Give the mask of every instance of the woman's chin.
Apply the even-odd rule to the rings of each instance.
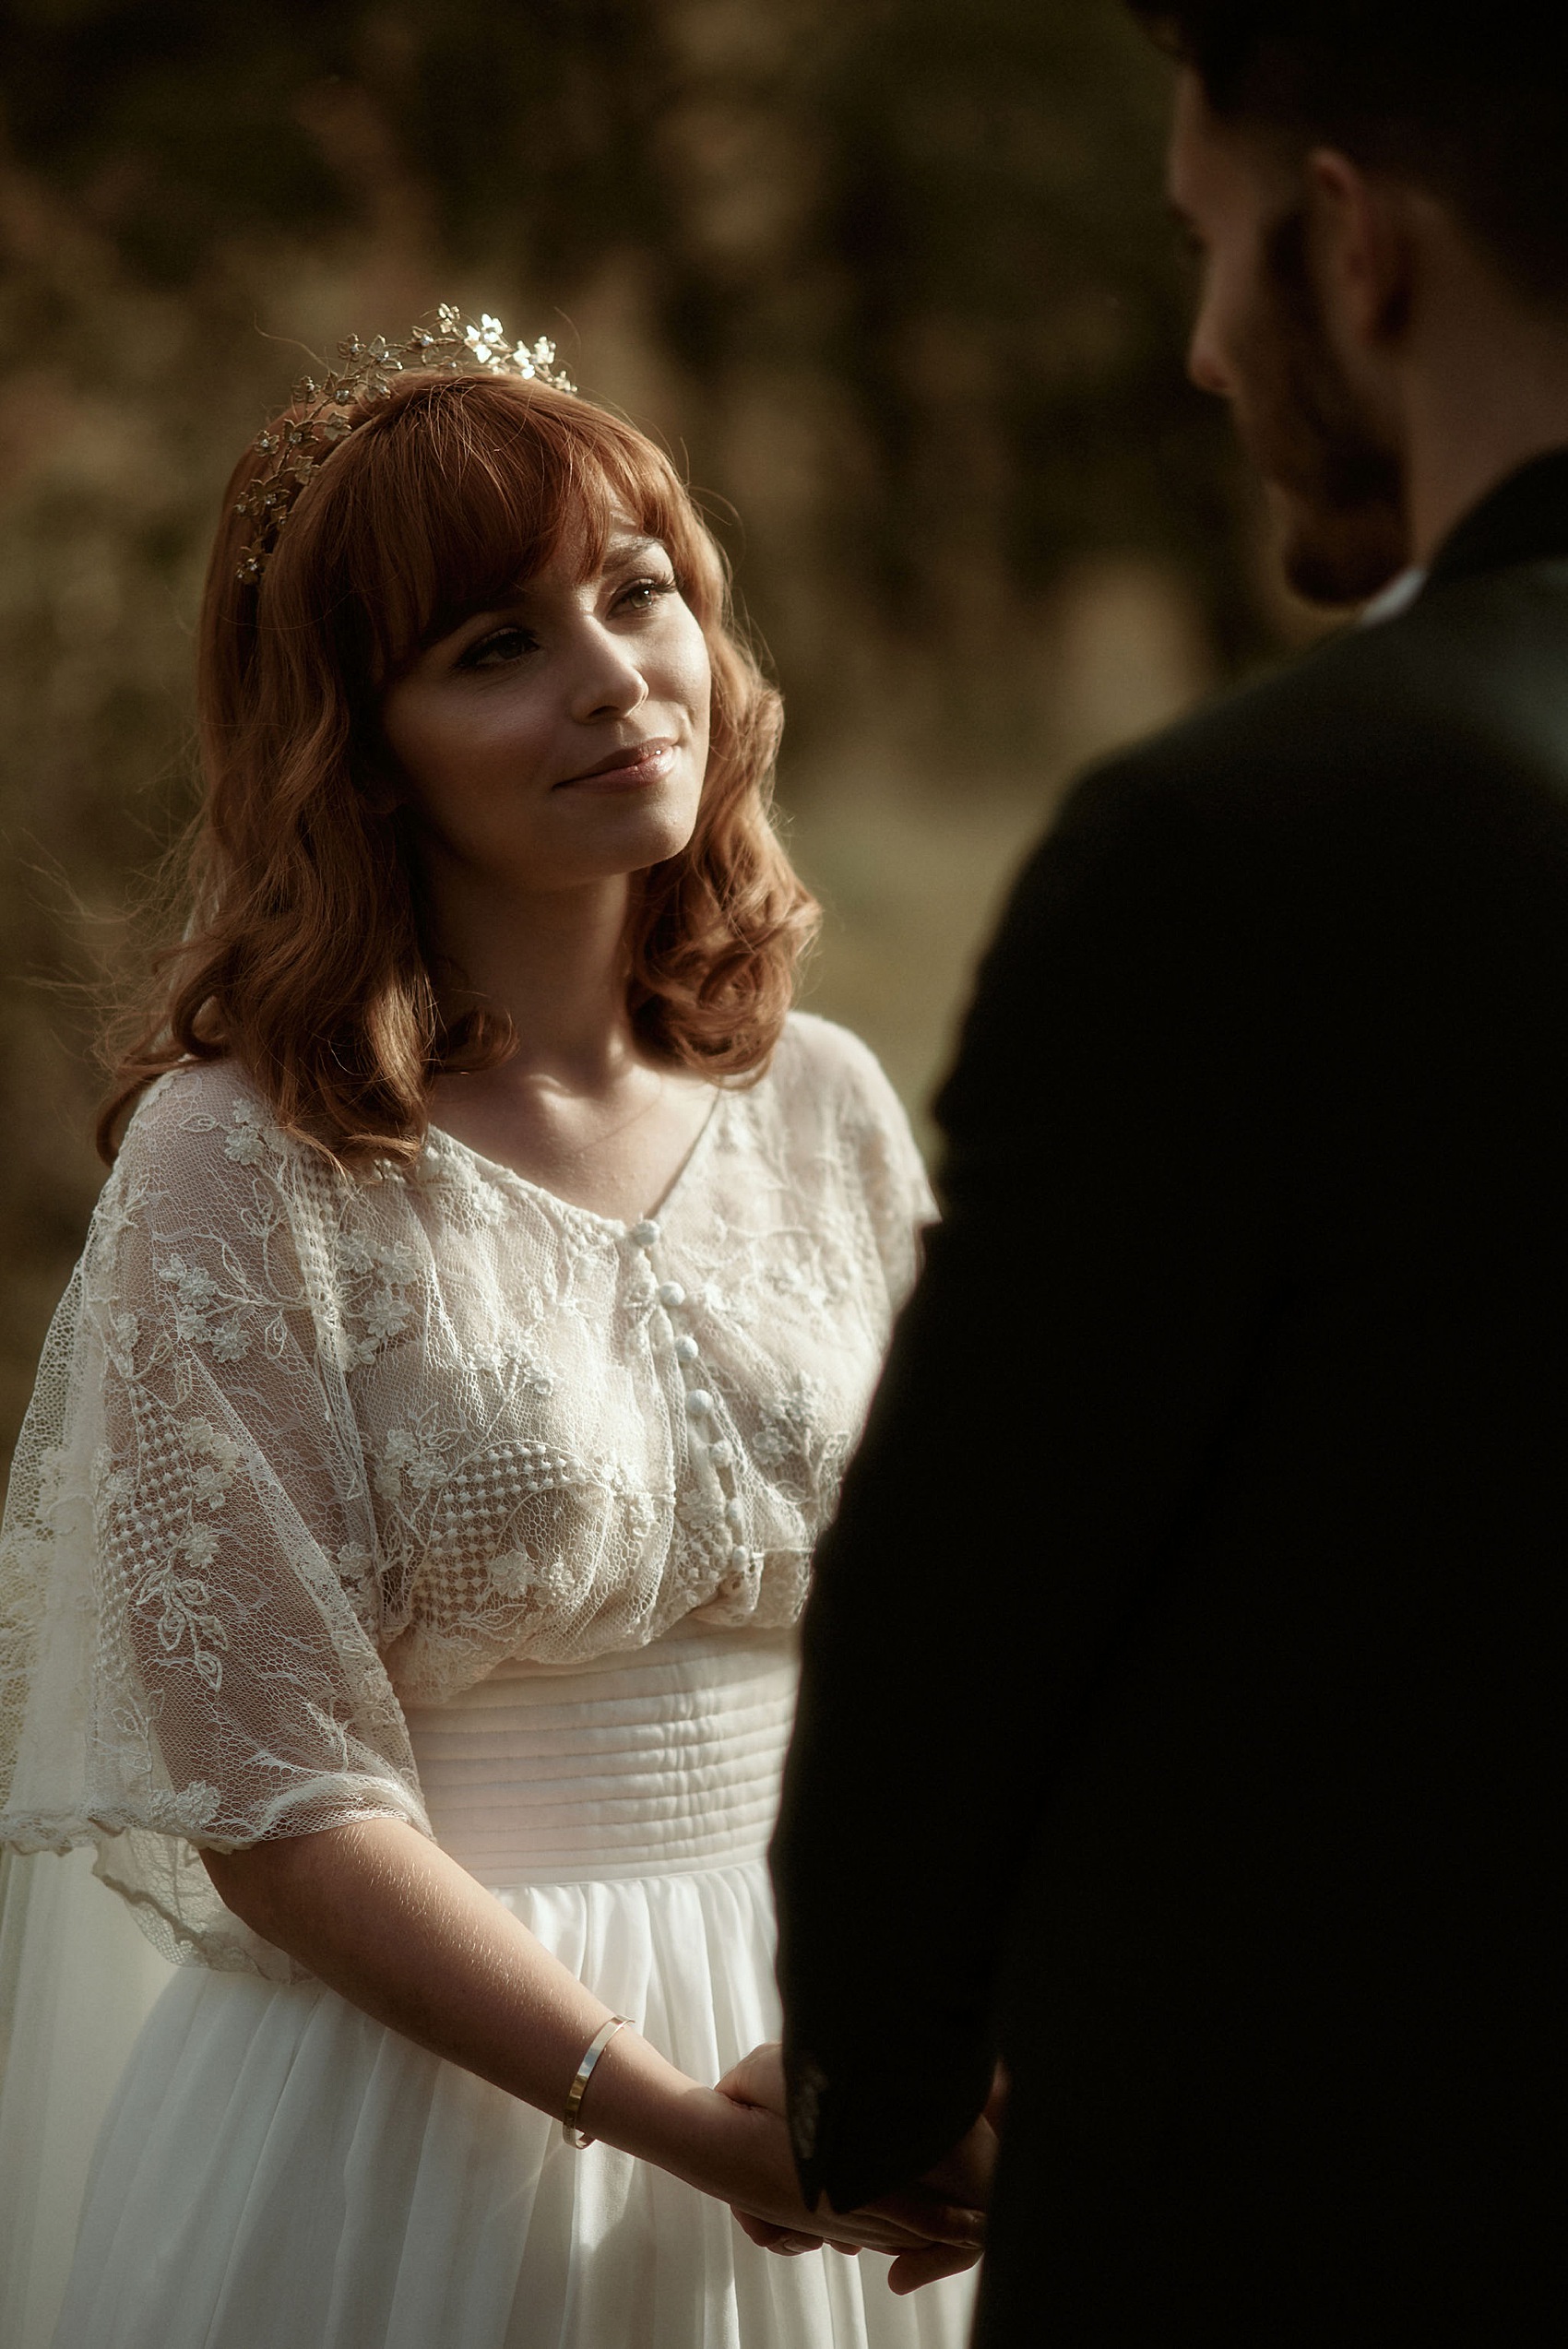
[[[574,811],[573,846],[585,861],[603,862],[603,871],[638,872],[679,854],[691,841],[697,812],[695,794],[650,788],[647,792],[594,799]]]
[[[591,824],[573,826],[571,837],[554,840],[544,853],[521,859],[517,878],[529,888],[574,887],[636,873],[677,857],[690,843],[695,825],[695,811],[620,808],[600,811]]]

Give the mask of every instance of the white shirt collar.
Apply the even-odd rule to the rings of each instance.
[[[1428,572],[1426,566],[1413,565],[1401,572],[1367,603],[1360,616],[1360,626],[1372,626],[1399,616],[1413,603],[1426,582]]]

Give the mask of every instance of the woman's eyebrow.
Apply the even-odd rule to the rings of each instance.
[[[532,575],[513,584],[495,599],[475,607],[430,641],[434,644],[446,642],[480,623],[489,624],[500,621],[532,600],[537,589],[537,575]],[[604,563],[635,560],[652,552],[669,555],[664,541],[652,534],[630,533],[613,536],[605,545]]]
[[[668,553],[664,541],[649,533],[614,534],[605,542],[602,560],[605,564],[635,559],[652,552]],[[537,587],[539,575],[535,574],[515,583],[499,601],[483,607],[469,615],[469,619],[511,610],[531,599]]]

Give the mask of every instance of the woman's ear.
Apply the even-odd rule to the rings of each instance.
[[[410,796],[406,781],[395,761],[384,750],[378,756],[361,765],[355,777],[357,790],[371,813],[381,817],[389,817],[407,803]]]

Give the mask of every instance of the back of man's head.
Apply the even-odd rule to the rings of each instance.
[[[1568,303],[1568,8],[1562,0],[1129,0],[1134,10],[1198,77],[1215,116],[1340,149],[1364,167],[1407,177],[1445,201],[1522,292]]]

